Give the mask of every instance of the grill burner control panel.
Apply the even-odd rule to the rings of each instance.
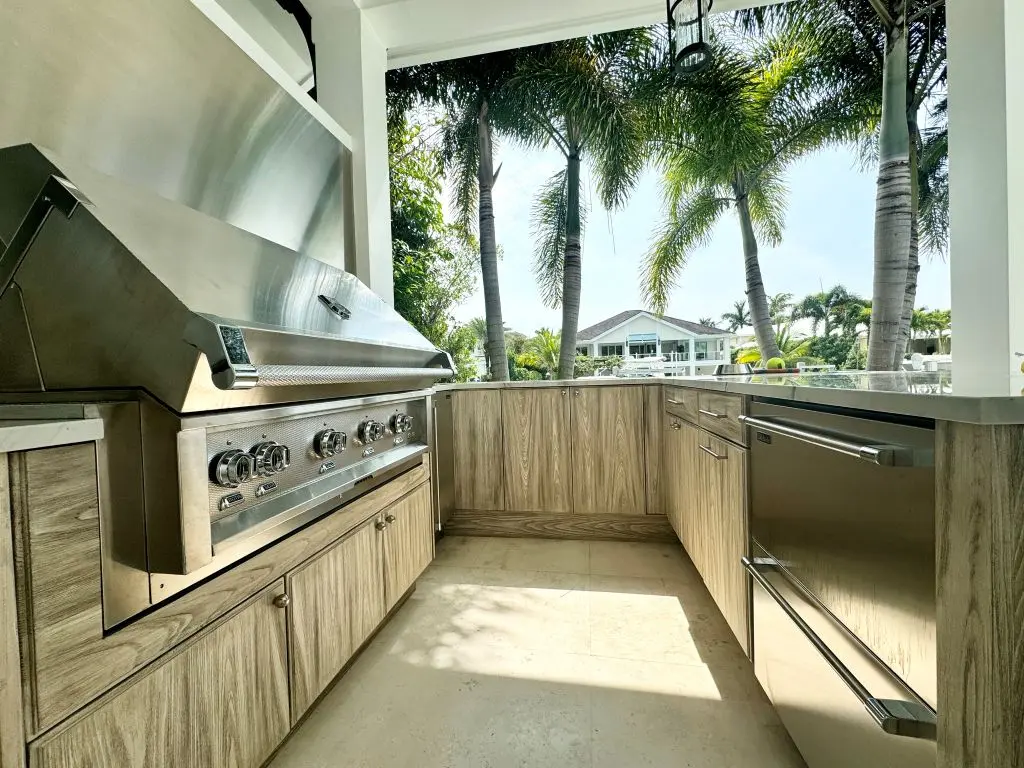
[[[324,411],[211,430],[207,433],[207,449],[210,471],[210,512],[212,518],[242,510],[356,464],[372,456],[379,456],[399,447],[427,443],[425,399],[419,398],[411,401],[357,407],[338,405]]]

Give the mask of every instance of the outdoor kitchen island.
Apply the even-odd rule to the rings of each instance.
[[[801,743],[801,729],[846,747],[852,765],[887,764],[870,758],[898,759],[900,765],[1017,766],[1024,761],[1022,675],[1015,650],[1024,639],[1024,623],[1017,608],[1024,599],[1024,398],[1020,386],[984,398],[956,395],[946,373],[795,375],[454,385],[438,388],[438,492],[446,533],[465,535],[661,541],[680,540],[812,768],[819,748],[841,766],[822,744]],[[815,712],[816,703],[789,700],[783,686],[764,682],[812,674],[784,659],[767,671],[758,615],[766,616],[765,625],[832,676],[826,692],[850,699],[846,712]],[[773,450],[786,458],[775,463],[789,489],[764,475]],[[823,686],[816,676],[794,682],[805,689]],[[850,730],[834,727],[849,716]],[[879,754],[864,752],[879,740]]]

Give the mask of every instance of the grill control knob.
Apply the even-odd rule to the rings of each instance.
[[[213,458],[211,475],[213,482],[223,487],[230,488],[235,488],[253,478],[255,471],[255,459],[249,454],[236,448],[225,452]]]
[[[413,420],[411,416],[407,414],[396,414],[391,417],[391,429],[396,434],[402,434],[411,432]]]
[[[328,458],[344,451],[347,443],[347,435],[343,432],[328,428],[318,433],[314,439],[314,449],[316,454],[321,458]]]
[[[290,464],[290,452],[289,448],[274,441],[266,441],[256,445],[251,452],[255,462],[255,473],[262,477],[278,473],[286,469]]]
[[[360,439],[365,443],[372,442],[381,439],[385,436],[386,430],[385,425],[372,419],[368,419],[361,424],[359,428]]]

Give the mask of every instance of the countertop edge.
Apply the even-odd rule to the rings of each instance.
[[[799,404],[809,404],[910,417],[988,426],[1024,424],[1024,398],[991,396],[981,397],[826,387],[800,386],[781,381],[777,384],[722,380],[666,377],[625,379],[608,378],[561,381],[484,382],[440,385],[435,390],[443,392],[480,389],[553,388],[603,386],[672,386],[721,392]]]
[[[0,454],[102,440],[104,436],[104,425],[102,419],[96,418],[61,420],[24,420],[23,424],[12,420],[0,420]]]

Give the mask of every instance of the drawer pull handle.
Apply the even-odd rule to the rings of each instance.
[[[391,514],[389,514],[385,516],[385,522],[389,524],[395,523],[396,519],[395,515]]]
[[[698,445],[701,451],[702,451],[719,461],[726,460],[728,457],[724,454],[718,454],[713,451],[708,447],[702,445]]]
[[[289,595],[285,594],[281,594],[274,597],[272,602],[274,606],[280,609],[286,609],[290,604],[290,599]]]
[[[741,424],[763,432],[790,438],[821,448],[866,461],[879,466],[934,466],[934,451],[915,450],[907,446],[876,444],[864,444],[848,440],[839,435],[809,430],[774,420],[742,415],[738,417]]]
[[[714,412],[703,409],[699,409],[699,413],[714,419],[723,419],[727,417],[727,415]]]
[[[677,400],[673,399],[667,399],[667,403],[675,405],[684,405],[686,404],[682,401]]]
[[[878,726],[888,734],[933,741],[937,741],[937,723],[935,713],[920,702],[874,698],[867,689],[761,572],[757,564],[745,557],[740,560],[754,581],[773,599],[858,699]]]

